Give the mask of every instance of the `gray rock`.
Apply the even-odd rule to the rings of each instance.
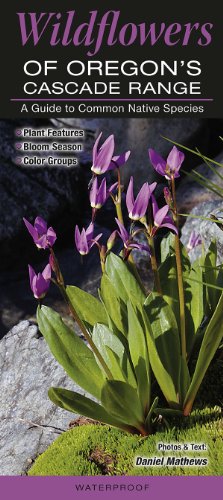
[[[221,262],[223,261],[223,232],[220,228],[219,225],[213,222],[199,219],[199,218],[188,217],[186,222],[182,229],[182,237],[181,237],[183,244],[187,244],[189,240],[190,235],[193,230],[202,237],[203,242],[206,249],[208,248],[211,242],[215,239],[217,243],[218,255],[218,261]],[[211,214],[218,219],[223,220],[223,202],[219,199],[215,199],[217,200],[207,201],[200,203],[191,211],[191,215],[205,217],[209,218]],[[201,253],[201,246],[199,246],[190,252],[190,257],[192,261],[196,259]]]
[[[70,381],[63,370],[54,359],[50,353],[43,337],[39,336],[37,327],[24,320],[12,329],[0,342],[0,372],[1,382],[0,405],[0,419],[1,423],[0,432],[0,475],[23,475],[33,460],[49,446],[56,438],[61,430],[66,430],[70,422],[74,419],[75,415],[58,408],[48,398],[47,392],[50,386],[60,386],[72,389],[83,394],[82,390]]]
[[[223,157],[222,153],[214,159],[222,165],[222,167],[211,164],[212,169],[207,166],[207,164],[203,163],[195,169],[197,173],[203,176],[208,181],[213,185],[210,184],[211,190],[205,187],[200,184],[190,176],[186,176],[181,182],[179,187],[177,190],[177,198],[179,211],[182,213],[188,213],[199,203],[206,202],[214,200],[219,200],[219,196],[215,186],[213,184],[218,186],[218,190],[222,189],[222,195],[223,197]],[[189,158],[193,158],[193,155],[190,155]]]
[[[137,269],[137,271],[140,277],[144,287],[144,288],[147,294],[148,293],[153,289],[154,282],[154,278],[153,273],[151,267],[150,257],[147,251],[143,250],[133,250],[132,252],[132,256]],[[139,233],[134,239],[135,242],[148,246],[148,242],[144,233]]]
[[[134,175],[136,188],[140,187],[142,183],[148,180],[151,182],[155,177],[155,172],[148,159],[148,147],[152,148],[156,150],[165,157],[171,149],[170,143],[164,140],[161,136],[165,136],[175,141],[191,147],[196,146],[207,150],[209,134],[206,121],[202,120],[187,118],[169,118],[165,119],[149,118],[108,118],[100,119],[94,118],[90,119],[74,118],[69,118],[61,120],[52,120],[54,124],[59,127],[63,126],[80,127],[93,133],[95,138],[102,130],[105,137],[114,132],[115,137],[117,154],[125,151],[131,149],[132,153],[126,168],[122,169],[125,183],[126,185],[131,175]],[[193,159],[195,165],[197,163],[196,158]],[[92,146],[94,141],[92,139]],[[88,149],[90,143],[88,142]],[[187,169],[187,162],[185,166]]]

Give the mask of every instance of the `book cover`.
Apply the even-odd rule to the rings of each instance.
[[[201,495],[204,500],[221,490],[223,469],[222,429],[223,243],[223,149],[222,142],[223,120],[220,57],[223,28],[219,7],[190,2],[184,3],[140,2],[134,3],[69,0],[55,1],[20,0],[2,6],[0,21],[1,56],[0,157],[0,300],[0,375],[1,379],[0,412],[0,485],[3,497],[12,500],[44,497],[91,498],[173,498]]]

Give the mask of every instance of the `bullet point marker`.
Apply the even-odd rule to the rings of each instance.
[[[23,163],[22,162],[22,158],[21,157],[17,157],[16,159],[16,163],[19,164]]]
[[[18,136],[22,135],[22,130],[18,129],[17,131],[16,129],[16,135]]]
[[[17,149],[21,149],[22,148],[22,144],[21,143],[17,143],[16,146]]]

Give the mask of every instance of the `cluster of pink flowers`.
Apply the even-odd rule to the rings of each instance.
[[[88,227],[80,229],[76,224],[74,237],[76,248],[81,255],[87,255],[95,244],[101,249],[99,242],[103,233],[94,236],[94,222],[97,212],[106,202],[110,196],[114,198],[116,192],[122,188],[117,181],[108,187],[105,176],[100,183],[97,176],[104,175],[109,171],[117,169],[125,165],[132,152],[128,151],[118,156],[114,156],[115,145],[114,136],[110,135],[103,144],[99,147],[102,134],[100,134],[93,148],[93,160],[91,169],[93,174],[89,196],[92,209],[92,221]],[[143,223],[149,230],[150,236],[154,237],[160,228],[167,228],[177,234],[178,231],[171,214],[171,194],[168,188],[164,188],[164,196],[166,203],[163,207],[159,209],[154,193],[157,186],[156,182],[151,184],[147,182],[143,184],[136,197],[134,195],[134,180],[131,176],[126,195],[126,205],[131,223]],[[148,153],[151,164],[158,173],[170,181],[180,176],[179,172],[185,155],[174,146],[165,161],[155,150],[149,149]],[[38,249],[51,250],[57,238],[55,231],[52,227],[47,228],[47,223],[40,217],[36,217],[33,225],[24,218],[24,222]],[[124,226],[122,221],[116,218],[117,228],[113,232],[107,242],[107,252],[111,250],[118,236],[122,241],[124,250],[128,255],[133,249],[150,251],[149,246],[137,242],[134,238],[138,231],[129,232]],[[54,269],[52,265],[52,252],[49,262],[42,273],[36,274],[33,268],[29,266],[30,285],[35,298],[40,299],[44,297],[50,287],[51,274]],[[200,236],[193,234],[188,245],[188,250],[201,243]],[[146,216],[150,205],[150,216],[148,222]]]

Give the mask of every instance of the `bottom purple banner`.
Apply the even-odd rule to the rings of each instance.
[[[193,498],[199,497],[203,500],[208,500],[221,491],[223,482],[221,477],[196,477],[198,476],[182,477],[128,477],[124,476],[110,477],[99,476],[95,477],[35,477],[31,478],[25,477],[7,477],[0,477],[0,496],[1,500],[39,500],[40,498],[58,500],[86,499],[88,496],[92,499],[122,499],[145,499],[158,500],[162,498],[174,500],[176,499],[187,500],[189,496]]]

